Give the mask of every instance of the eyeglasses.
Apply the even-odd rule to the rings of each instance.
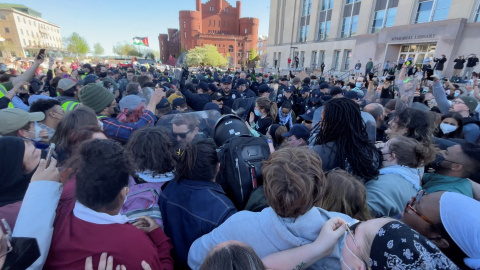
[[[178,133],[172,132],[172,135],[175,139],[177,136],[183,139],[185,139],[189,132],[190,134],[191,130],[190,130],[184,133]]]
[[[431,221],[426,217],[417,211],[413,206],[415,203],[420,201],[423,196],[427,194],[426,190],[422,190],[418,192],[416,196],[412,197],[406,206],[404,212],[407,213],[409,209],[411,210],[425,221],[435,227],[437,230],[442,231],[439,227],[438,227]]]
[[[350,235],[351,236],[354,243],[357,249],[359,248],[356,241],[354,233],[356,228],[361,222],[358,222],[350,226],[347,224],[345,224],[346,230],[349,236]],[[345,241],[344,245],[351,254],[358,260],[365,264],[365,268],[368,269],[368,265],[365,260],[361,259],[351,251],[346,242]],[[352,270],[345,262],[342,256],[342,262],[347,269]]]
[[[0,258],[4,257],[5,256],[13,250],[13,248],[10,241],[12,233],[12,232],[8,224],[5,219],[1,219],[2,228],[1,229],[3,233],[4,234],[2,238],[0,238],[0,248],[2,244],[2,239],[5,238],[6,244],[7,249],[5,253],[1,254],[0,253]]]
[[[452,100],[452,104],[466,104],[464,102],[458,99],[453,101]]]

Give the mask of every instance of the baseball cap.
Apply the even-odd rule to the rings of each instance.
[[[57,88],[64,90],[68,90],[78,84],[77,83],[71,79],[67,78],[62,78],[64,79],[60,79],[58,83]]]
[[[247,81],[244,79],[238,79],[236,84],[237,86],[237,87],[241,85],[247,84]]]
[[[175,98],[172,103],[172,107],[175,108],[178,106],[180,106],[186,103],[186,101],[182,98]]]
[[[285,133],[282,134],[282,137],[289,137],[293,135],[295,135],[298,139],[302,138],[306,140],[310,137],[310,132],[308,128],[305,125],[301,124],[294,124],[291,128],[289,132]]]
[[[289,81],[287,77],[283,77],[279,80],[282,81]]]
[[[30,113],[18,108],[8,108],[6,109],[0,110],[0,136],[2,136],[18,130],[25,126],[27,123],[35,121],[41,121],[45,119],[45,114],[42,112],[38,112]]]
[[[302,87],[302,88],[300,92],[302,94],[304,94],[311,91],[310,87],[306,86]]]
[[[208,89],[214,91],[212,92],[217,92],[218,90],[216,86],[212,83],[211,83],[209,84],[208,85]]]
[[[156,105],[156,109],[161,109],[166,108],[170,106],[170,104],[167,98],[162,98],[160,102]]]
[[[120,110],[122,110],[122,111],[126,108],[127,108],[131,111],[132,111],[140,105],[144,100],[143,99],[136,95],[129,95],[122,98],[119,103]]]
[[[260,93],[271,92],[271,90],[269,86],[265,84],[263,84],[259,86],[258,91]]]
[[[100,78],[96,75],[94,74],[90,74],[86,76],[85,75],[84,81],[85,83],[84,84],[86,85],[90,83],[95,83],[97,79],[98,79]]]
[[[469,96],[462,96],[460,97],[459,97],[465,104],[468,107],[470,111],[470,113],[473,113],[478,105],[478,101],[474,98]]]
[[[344,96],[345,98],[352,99],[358,99],[358,93],[355,91],[347,91]]]
[[[292,86],[287,87],[284,91],[287,92],[293,92],[294,90]]]
[[[204,111],[211,110],[215,110],[221,113],[221,111],[218,105],[212,102],[207,103],[204,107]]]
[[[320,100],[321,92],[318,90],[313,90],[312,93],[311,98],[310,98],[312,102],[319,102]]]
[[[212,100],[216,100],[216,101],[220,100],[224,100],[225,99],[223,95],[221,93],[217,92],[218,93],[214,93],[212,96]]]
[[[304,114],[300,115],[299,117],[306,121],[312,121],[313,119],[314,114],[314,110],[309,110]]]
[[[329,84],[325,82],[324,82],[319,85],[319,89],[322,89],[329,88]]]
[[[232,78],[229,76],[224,76],[221,82],[223,84],[231,84],[232,82]]]
[[[147,70],[148,69],[144,66],[141,66],[140,69],[142,72],[146,72]]]

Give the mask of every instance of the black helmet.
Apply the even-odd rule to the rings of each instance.
[[[234,137],[239,136],[250,136],[250,132],[248,128],[244,122],[241,118],[237,116],[232,114],[228,114],[223,116],[217,120],[214,130],[214,140],[216,144],[220,147],[228,140]]]

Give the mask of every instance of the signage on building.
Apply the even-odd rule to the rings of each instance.
[[[401,41],[417,39],[430,39],[435,38],[437,34],[420,34],[418,35],[412,35],[402,36],[392,37],[391,40],[394,41]]]

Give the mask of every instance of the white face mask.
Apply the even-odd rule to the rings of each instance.
[[[455,131],[458,127],[448,124],[445,123],[441,123],[440,126],[440,128],[444,134],[447,134]]]
[[[39,134],[41,130],[42,129],[38,126],[37,122],[34,122],[35,128],[35,138],[34,140],[38,142],[39,140],[40,142],[41,138]]]

